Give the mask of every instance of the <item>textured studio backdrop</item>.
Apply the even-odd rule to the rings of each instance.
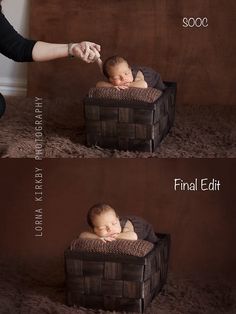
[[[54,42],[65,42],[87,40],[98,42],[102,45],[102,59],[117,54],[126,57],[131,64],[136,64],[150,66],[159,71],[165,81],[177,81],[178,89],[177,104],[198,105],[235,105],[234,83],[236,74],[235,57],[235,50],[236,42],[231,39],[234,38],[236,4],[234,0],[228,0],[224,6],[221,0],[189,0],[169,1],[163,0],[119,0],[89,0],[83,1],[71,0],[64,6],[64,0],[38,1],[33,0],[30,12],[30,33],[32,37]],[[56,97],[70,97],[81,100],[100,77],[98,68],[95,63],[88,65],[77,60],[69,60],[65,59],[41,64],[29,64],[29,95],[38,95]]]

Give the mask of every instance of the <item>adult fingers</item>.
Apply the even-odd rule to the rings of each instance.
[[[99,53],[101,50],[101,46],[96,44],[92,44],[90,47],[91,50],[96,51]]]
[[[78,44],[79,45],[75,45],[72,49],[73,56],[80,58],[82,58],[83,54],[83,52],[80,45]]]
[[[83,59],[84,61],[88,60],[89,55],[90,51],[90,48],[88,43],[86,41],[85,44],[85,50],[83,55]]]
[[[95,46],[91,46],[90,49],[96,54],[97,58],[100,58],[100,54],[98,50]]]
[[[95,49],[100,52],[101,50],[101,46],[95,43],[93,44]]]
[[[99,59],[100,54],[95,50],[96,51],[90,50],[89,54],[88,59],[90,62],[94,62]]]
[[[87,42],[92,50],[92,48],[93,48],[97,50],[99,53],[101,50],[101,46],[98,44],[91,42]]]

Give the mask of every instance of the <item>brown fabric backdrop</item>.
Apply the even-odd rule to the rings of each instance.
[[[235,18],[236,4],[235,0],[229,0],[225,2],[221,0],[181,0],[177,1],[165,0],[118,0],[71,0],[66,2],[62,0],[41,1],[31,0],[30,30],[32,38],[53,42],[67,42],[89,40],[102,44],[103,58],[116,54],[126,57],[130,62],[150,66],[158,70],[165,80],[173,80],[178,82],[178,102],[189,104],[214,104],[235,105],[235,96],[234,87],[236,76],[235,42],[234,37],[236,22]],[[88,65],[77,60],[59,60],[48,63],[31,64],[29,71],[29,95],[60,97],[61,96],[83,98],[89,87],[94,85],[100,77],[97,65],[93,64]],[[182,17],[204,17],[208,18],[208,28],[182,28]]]
[[[0,237],[1,251],[4,257],[11,256],[16,259],[23,259],[29,263],[34,259],[43,259],[44,264],[50,259],[55,260],[62,260],[64,250],[69,244],[71,240],[87,227],[86,220],[86,213],[88,208],[95,203],[102,201],[109,203],[122,215],[129,213],[139,215],[151,222],[156,231],[170,233],[172,237],[171,260],[171,270],[177,273],[192,273],[198,275],[220,275],[236,279],[236,252],[233,244],[236,237],[235,190],[236,161],[234,159],[196,160],[187,159],[169,160],[111,159],[77,160],[45,160],[36,164],[31,160],[5,160],[0,163],[1,219]],[[173,180],[178,177],[188,180],[199,178],[212,178],[219,179],[222,185],[219,192],[174,192],[173,187]],[[43,168],[43,192],[44,200],[42,204],[34,202],[34,169],[36,165]],[[39,238],[34,236],[34,210],[43,206],[43,237]]]

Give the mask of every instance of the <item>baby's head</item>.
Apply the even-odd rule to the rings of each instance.
[[[94,233],[100,237],[106,237],[111,236],[115,234],[119,234],[121,231],[121,227],[119,219],[114,209],[110,206],[106,204],[96,204],[89,209],[87,216],[87,221],[90,227],[93,229]]]
[[[103,71],[104,75],[108,78],[109,82],[115,86],[119,86],[124,84],[133,82],[133,77],[131,69],[128,63],[124,58],[117,56],[113,56],[109,58],[104,61],[103,66]]]

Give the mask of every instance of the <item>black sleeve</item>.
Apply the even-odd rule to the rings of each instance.
[[[0,12],[0,53],[13,60],[19,62],[28,62],[33,61],[32,56],[32,51],[36,41],[32,40],[26,39],[19,34],[7,20],[4,15]]]

